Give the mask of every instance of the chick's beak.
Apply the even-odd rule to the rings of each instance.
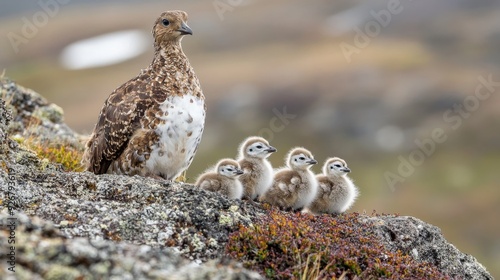
[[[181,32],[182,35],[188,35],[186,34],[192,35],[193,33],[191,29],[186,23],[182,22],[181,26],[177,31]]]
[[[313,164],[317,164],[318,162],[316,160],[312,159],[308,161],[307,162],[307,163],[312,165]]]
[[[242,170],[237,169],[235,172],[236,175],[240,175],[244,174],[244,171]]]
[[[269,153],[276,152],[277,150],[277,149],[271,146],[270,146],[265,150]]]
[[[350,169],[346,167],[346,168],[341,169],[341,171],[348,173],[352,171]]]

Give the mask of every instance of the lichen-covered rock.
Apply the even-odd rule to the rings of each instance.
[[[251,280],[264,279],[261,275],[256,272],[252,272],[243,268],[241,264],[226,258],[221,259],[207,262],[204,266],[191,265],[183,266],[170,277],[171,280],[178,279],[215,279],[240,280]]]
[[[192,186],[179,183],[170,183],[146,178],[111,175],[103,175],[97,176],[88,172],[79,173],[51,172],[41,172],[32,167],[18,165],[14,166],[16,182],[13,187],[19,209],[31,215],[35,215],[51,221],[60,227],[62,233],[67,237],[89,237],[93,239],[109,239],[117,241],[122,240],[137,244],[144,244],[156,247],[166,246],[175,248],[186,257],[204,261],[221,256],[228,238],[228,233],[236,228],[240,222],[247,225],[265,211],[234,200],[230,200],[215,193],[197,189]],[[6,183],[4,178],[0,178],[0,189],[5,193]]]
[[[7,131],[10,120],[11,122],[12,117],[10,113],[6,110],[5,105],[5,101],[1,99],[0,100],[0,142],[5,142],[7,138]]]
[[[5,101],[0,99],[0,152],[2,152],[6,150],[7,149],[4,145],[7,138],[7,130],[8,124],[11,118],[7,111],[5,109]]]
[[[366,221],[372,222],[374,231],[386,245],[386,247],[394,251],[399,250],[410,255],[415,259],[422,262],[426,262],[436,266],[442,271],[454,278],[461,279],[493,279],[484,267],[472,256],[461,252],[454,246],[446,241],[439,228],[433,226],[413,217],[388,215],[367,218]]]
[[[67,239],[52,223],[44,221],[36,217],[29,217],[24,214],[18,214],[11,216],[4,211],[0,215],[3,225],[0,231],[0,244],[4,244],[0,257],[0,279],[55,279],[165,279],[169,280],[196,279],[261,279],[259,274],[247,270],[234,262],[223,263],[215,261],[200,265],[184,260],[167,248],[156,248],[146,245],[134,245],[127,242],[117,242],[84,238]],[[11,250],[7,245],[12,239],[16,242],[10,244],[16,248]]]
[[[0,98],[6,102],[5,107],[12,112],[12,121],[8,127],[9,135],[17,135],[24,138],[36,137],[41,143],[45,141],[63,143],[76,147],[82,147],[82,137],[76,133],[64,123],[64,114],[62,108],[54,104],[50,103],[42,96],[31,89],[27,89],[19,85],[5,77],[0,77]]]
[[[10,111],[7,110],[5,106],[5,101],[2,99],[0,99],[0,159],[1,159],[9,154],[10,149],[15,147],[15,144],[8,137],[8,130],[9,124],[12,119],[12,115],[11,115]]]

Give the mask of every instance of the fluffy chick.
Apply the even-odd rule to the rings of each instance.
[[[308,207],[309,211],[316,214],[323,213],[337,214],[342,213],[349,209],[353,204],[359,193],[357,188],[352,181],[347,175],[351,171],[344,160],[338,157],[334,157],[326,160],[326,161],[323,167],[323,174],[316,177],[318,182],[318,190],[317,195],[313,202]]]
[[[243,189],[242,185],[238,179],[239,176],[243,174],[237,161],[230,159],[221,159],[217,164],[214,171],[205,173],[200,175],[196,181],[195,185],[203,189],[210,191],[219,193],[228,197],[231,199],[241,199],[243,194]]]
[[[317,163],[310,151],[299,147],[291,149],[286,158],[286,166],[276,171],[274,177],[272,186],[260,199],[261,202],[266,202],[272,205],[276,205],[283,209],[289,209],[296,210],[304,207],[310,203],[315,198],[317,190],[317,181],[314,175],[310,170],[311,166]]]
[[[244,173],[239,179],[243,186],[244,190],[244,196],[250,200],[253,200],[267,191],[271,187],[274,173],[271,165],[267,158],[268,157],[277,150],[268,143],[268,141],[261,137],[257,137],[253,136],[248,138],[243,141],[239,148],[239,154],[238,161]]]

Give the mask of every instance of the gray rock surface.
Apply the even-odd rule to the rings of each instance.
[[[146,244],[154,247],[167,246],[174,248],[188,259],[205,261],[221,256],[230,231],[235,230],[238,224],[251,225],[251,220],[264,212],[239,201],[229,200],[214,193],[198,190],[192,186],[178,183],[168,183],[147,178],[110,175],[97,176],[88,172],[79,173],[47,172],[50,168],[42,172],[23,166],[14,166],[16,181],[14,188],[16,206],[29,215],[36,215],[44,219],[54,222],[64,235],[69,238],[86,236],[95,239],[109,239],[117,241],[126,241],[136,244]],[[3,187],[7,183],[2,175],[0,183]]]
[[[36,138],[39,142],[53,142],[55,141],[76,147],[82,147],[83,137],[75,132],[64,123],[64,114],[62,108],[53,103],[49,103],[44,97],[32,90],[23,87],[5,77],[0,77],[0,98],[5,101],[4,105],[8,111],[12,120],[9,125],[7,131],[12,136],[27,138],[32,137]]]
[[[18,145],[15,145],[14,141],[10,140],[8,136],[9,136],[8,129],[9,131],[9,125],[12,119],[12,115],[11,115],[10,111],[5,108],[5,101],[2,99],[0,99],[0,159],[6,159],[10,154],[10,150],[15,148]]]
[[[39,279],[163,279],[171,280],[192,279],[262,279],[257,273],[246,270],[237,263],[232,261],[212,261],[199,265],[185,260],[168,248],[156,248],[146,245],[134,245],[127,242],[120,242],[83,238],[67,239],[52,223],[42,220],[37,217],[29,217],[24,214],[8,215],[4,210],[0,215],[2,226],[0,233],[0,245],[8,244],[9,239],[14,241],[15,250],[6,250],[8,246],[2,246],[1,250],[2,258],[0,274],[0,279],[24,279],[28,280]],[[12,223],[9,222],[13,220],[16,227],[12,228],[15,234],[13,239],[9,231],[3,229]]]
[[[260,279],[259,275],[244,269],[236,263],[223,258],[229,233],[238,229],[239,225],[249,226],[262,215],[266,215],[266,211],[243,202],[228,199],[217,194],[198,189],[189,184],[173,183],[135,176],[101,175],[97,176],[88,172],[63,172],[60,166],[40,159],[36,155],[9,139],[7,135],[23,133],[19,128],[25,128],[26,120],[34,116],[50,116],[39,122],[42,128],[29,127],[36,135],[49,141],[58,141],[62,139],[72,145],[81,145],[80,136],[72,132],[62,121],[62,113],[36,113],[44,108],[51,112],[53,107],[38,95],[15,84],[4,78],[0,78],[1,98],[11,94],[10,100],[16,100],[15,105],[6,106],[0,101],[0,212],[2,226],[0,230],[0,244],[7,244],[10,232],[6,225],[10,212],[17,213],[18,223],[15,231],[16,239],[16,264],[20,271],[14,275],[8,271],[8,246],[0,246],[0,279],[76,279],[81,276],[87,279],[207,279]],[[360,220],[371,223],[374,231],[385,243],[389,250],[406,252],[418,261],[429,262],[456,279],[493,279],[476,259],[459,251],[445,240],[438,228],[412,217],[386,216],[366,217]],[[10,114],[5,107],[15,110],[12,122]],[[193,261],[202,262],[196,266]]]
[[[1,144],[0,148],[0,152],[3,152],[8,150],[9,149],[3,145],[6,141],[8,136],[7,131],[9,121],[10,122],[11,118],[10,114],[5,110],[5,101],[0,99],[0,144]]]
[[[399,250],[412,256],[415,260],[432,264],[438,267],[440,271],[444,272],[455,279],[494,279],[481,264],[472,256],[461,252],[454,246],[446,241],[438,227],[426,223],[416,218],[408,216],[395,216],[389,215],[366,218],[366,221],[373,223],[373,230],[382,240],[387,248],[393,251]]]

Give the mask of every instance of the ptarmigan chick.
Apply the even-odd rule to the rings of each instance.
[[[351,171],[344,160],[337,157],[327,159],[323,167],[323,175],[319,175],[316,177],[318,181],[318,191],[315,200],[308,206],[308,210],[315,214],[324,213],[329,213],[331,214],[344,212],[352,206],[359,193],[358,190],[351,180],[346,174]]]
[[[203,189],[210,191],[219,193],[228,197],[231,199],[241,199],[243,194],[243,187],[238,178],[243,172],[240,167],[237,161],[230,159],[223,159],[218,162],[213,172],[207,172],[199,176],[195,184],[197,186]]]
[[[269,203],[278,206],[283,209],[289,209],[296,210],[304,207],[310,203],[315,198],[318,184],[314,175],[310,170],[311,166],[317,163],[312,154],[307,150],[303,148],[293,148],[288,154],[286,158],[286,167],[280,169],[275,172],[273,183],[270,189],[261,197],[260,201]]]
[[[239,179],[243,186],[244,190],[244,197],[248,198],[251,201],[263,194],[271,187],[273,179],[273,170],[271,164],[267,159],[276,149],[269,144],[268,141],[263,138],[253,136],[255,137],[250,137],[243,141],[239,148],[239,154],[238,161],[244,173]]]
[[[196,75],[181,47],[181,41],[184,35],[193,34],[187,23],[187,14],[182,11],[167,11],[160,15],[153,26],[154,47],[155,51],[153,60],[149,67],[141,71],[139,75],[120,86],[105,101],[90,139],[87,143],[83,161],[87,170],[97,174],[109,173],[131,175],[138,175],[173,180],[190,166],[201,139],[205,120],[205,99]]]

